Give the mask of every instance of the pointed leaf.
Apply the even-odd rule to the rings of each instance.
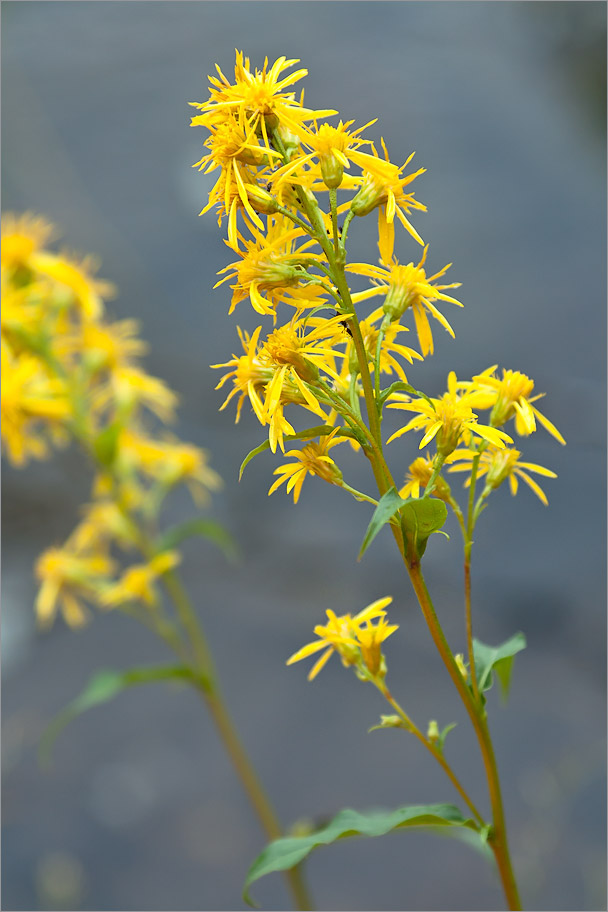
[[[399,495],[393,486],[381,497],[366,531],[357,560],[360,560],[370,544],[383,526],[392,519],[392,518],[406,502]]]
[[[421,558],[425,551],[428,539],[432,533],[440,532],[447,518],[447,507],[443,501],[433,497],[419,499],[411,498],[404,502],[404,508],[402,512],[410,554],[410,559],[414,557]]]
[[[444,727],[439,736],[438,740],[437,745],[440,751],[443,752],[445,741],[448,734],[456,727],[457,723],[451,723]]]
[[[512,667],[515,655],[526,647],[526,640],[524,634],[519,632],[502,644],[496,647],[489,646],[474,638],[473,645],[477,678],[480,691],[486,691],[491,688],[493,681],[493,672],[497,675],[503,698],[506,699],[509,690]]]
[[[132,668],[122,671],[107,669],[100,670],[93,674],[82,692],[59,713],[48,726],[42,736],[39,749],[39,759],[42,764],[49,764],[53,745],[63,728],[78,716],[91,708],[109,701],[126,689],[135,685],[164,680],[182,681],[196,681],[197,677],[192,670],[184,666],[157,666],[153,667]]]
[[[455,828],[462,827],[478,832],[478,827],[471,819],[465,818],[456,806],[447,804],[407,806],[394,810],[378,810],[361,813],[351,809],[343,809],[324,827],[306,836],[281,838],[270,843],[252,864],[247,875],[244,887],[243,897],[248,904],[253,905],[248,892],[250,885],[268,873],[290,869],[301,862],[316,847],[330,844],[339,839],[354,836],[382,836],[394,830],[409,827]]]
[[[189,520],[169,528],[156,543],[156,548],[158,552],[175,549],[183,540],[193,536],[200,536],[208,539],[218,546],[229,559],[234,559],[238,554],[238,547],[232,535],[216,520],[201,517],[196,519]]]

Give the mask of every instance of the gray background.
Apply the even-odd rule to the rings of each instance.
[[[226,289],[211,292],[215,272],[230,260],[212,214],[197,220],[211,182],[189,166],[200,157],[204,130],[190,130],[188,102],[207,98],[206,77],[217,61],[230,76],[236,46],[261,65],[264,55],[298,57],[309,70],[305,99],[311,107],[334,107],[359,125],[376,116],[394,161],[403,161],[413,148],[428,173],[416,181],[417,195],[430,209],[414,221],[430,247],[430,266],[452,262],[465,310],[446,307],[457,340],[436,329],[436,355],[415,371],[415,385],[439,395],[451,367],[464,378],[495,362],[529,373],[547,397],[541,405],[569,442],[564,449],[542,430],[522,444],[526,458],[554,468],[560,478],[547,482],[548,510],[526,488],[514,499],[501,489],[481,521],[473,562],[476,634],[491,644],[524,629],[530,648],[517,660],[510,703],[505,710],[492,692],[491,711],[514,855],[527,909],[605,909],[604,355],[605,351],[604,3],[330,2],[2,3],[3,17],[3,209],[41,211],[61,226],[68,247],[100,254],[103,274],[121,287],[111,313],[139,318],[152,348],[146,366],[181,393],[181,435],[210,449],[226,483],[213,508],[241,543],[242,561],[232,568],[205,543],[188,545],[184,576],[205,620],[235,717],[283,821],[357,808],[456,798],[416,743],[396,732],[366,733],[385,705],[334,660],[311,686],[304,667],[285,668],[284,659],[310,638],[326,607],[353,612],[386,593],[396,597],[390,615],[402,625],[387,647],[392,688],[417,720],[459,721],[448,751],[485,809],[486,791],[470,728],[458,709],[386,530],[358,565],[354,560],[370,511],[320,481],[308,480],[297,510],[285,494],[266,495],[278,459],[267,454],[251,464],[239,486],[236,477],[241,457],[265,436],[249,413],[235,429],[231,410],[218,413],[217,375],[207,367],[237,350],[235,325],[257,325],[246,302],[228,319]],[[78,720],[59,740],[51,773],[38,770],[35,745],[46,723],[78,691],[94,668],[164,660],[162,647],[130,621],[109,613],[77,635],[59,623],[45,636],[34,632],[32,567],[39,551],[69,535],[90,480],[78,453],[70,449],[44,464],[4,471],[3,908],[240,909],[243,872],[264,842],[208,720],[193,694],[157,686],[136,690]],[[501,892],[481,859],[461,844],[424,835],[397,834],[380,840],[348,841],[314,855],[307,867],[319,909],[501,909]],[[452,644],[463,648],[458,529],[449,541],[437,536],[425,557],[427,579]],[[358,220],[351,232],[351,259],[375,257],[375,220]],[[257,884],[255,894],[267,909],[283,908],[289,902],[278,874]],[[366,465],[346,451],[341,465],[352,485],[372,490]],[[394,470],[401,475],[417,448],[410,435],[388,449]],[[419,251],[398,229],[396,250],[405,262]],[[192,514],[186,498],[173,504],[169,519]]]

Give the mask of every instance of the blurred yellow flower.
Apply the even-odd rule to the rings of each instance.
[[[96,601],[114,568],[114,562],[105,555],[98,553],[80,554],[69,548],[50,548],[42,554],[36,565],[36,574],[41,583],[36,602],[36,613],[41,626],[48,627],[54,621],[58,605],[67,623],[73,627],[82,626],[86,621],[87,615],[81,599]]]
[[[142,602],[150,607],[158,601],[158,593],[154,583],[163,575],[179,564],[181,557],[177,551],[168,551],[156,555],[151,560],[144,564],[133,565],[126,570],[118,581],[106,588],[101,597],[101,605],[109,608],[132,602]]]

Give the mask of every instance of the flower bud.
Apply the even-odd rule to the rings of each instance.
[[[339,187],[343,180],[344,170],[343,166],[335,155],[322,156],[320,161],[322,178],[328,189],[335,189]]]
[[[464,662],[463,654],[455,654],[454,659],[459,671],[464,680],[467,681],[469,676],[468,670]]]
[[[387,198],[385,187],[377,182],[375,178],[370,174],[366,174],[362,185],[359,191],[352,201],[350,208],[354,215],[363,217],[367,215],[376,208],[386,202]]]
[[[428,725],[427,734],[427,740],[434,744],[439,740],[440,735],[438,727],[438,724],[436,720],[430,720]]]
[[[246,188],[247,196],[254,210],[264,214],[272,214],[278,211],[279,205],[276,199],[270,192],[256,184],[245,184]]]

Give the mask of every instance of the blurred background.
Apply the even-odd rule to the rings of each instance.
[[[184,576],[209,632],[230,706],[284,824],[351,806],[361,809],[458,798],[414,741],[397,732],[365,733],[385,709],[380,697],[333,660],[312,685],[303,666],[285,668],[285,658],[307,641],[326,608],[355,613],[376,597],[393,594],[392,616],[402,627],[387,645],[390,687],[422,727],[429,718],[459,722],[448,750],[484,809],[487,801],[481,763],[386,529],[358,564],[355,559],[370,510],[317,479],[308,480],[297,509],[283,492],[266,498],[278,457],[260,455],[237,485],[238,464],[265,435],[250,413],[235,427],[209,366],[237,352],[236,324],[252,329],[256,317],[244,301],[229,319],[227,289],[211,290],[216,272],[231,260],[212,213],[197,219],[215,175],[205,176],[190,167],[201,156],[205,130],[189,128],[190,102],[207,99],[206,77],[217,63],[231,77],[236,47],[260,67],[265,55],[300,58],[308,70],[306,101],[310,107],[334,107],[358,125],[378,116],[371,138],[385,137],[393,161],[402,162],[413,149],[428,173],[416,181],[416,196],[429,207],[413,221],[429,244],[432,271],[451,261],[465,309],[446,312],[456,331],[455,342],[437,327],[435,356],[416,369],[415,386],[440,395],[450,368],[464,379],[494,363],[528,373],[547,396],[541,407],[569,441],[565,449],[541,429],[521,446],[526,459],[553,468],[560,478],[547,481],[548,510],[528,490],[496,492],[480,524],[474,555],[474,613],[478,638],[496,644],[521,628],[530,647],[516,659],[511,699],[506,709],[491,691],[491,720],[503,783],[511,842],[526,909],[605,909],[605,4],[597,2],[170,2],[4,2],[2,6],[3,210],[37,210],[61,226],[66,246],[101,257],[100,275],[117,283],[121,294],[108,308],[115,317],[136,316],[151,347],[146,369],[167,381],[182,397],[180,436],[208,448],[226,484],[213,509],[240,542],[241,562],[232,567],[206,542],[188,545]],[[75,448],[21,471],[3,468],[3,909],[238,909],[243,875],[264,841],[207,717],[193,694],[157,685],[137,689],[79,719],[60,737],[49,773],[37,767],[36,746],[47,723],[81,689],[93,669],[164,661],[163,647],[132,621],[109,612],[78,634],[59,623],[45,636],[35,630],[33,563],[42,549],[66,539],[89,492],[89,474]],[[350,840],[312,855],[307,870],[319,909],[502,909],[500,888],[482,859],[458,842],[400,832],[379,840]],[[436,535],[425,556],[427,580],[453,648],[463,649],[461,550],[456,526],[450,542]],[[351,259],[376,259],[376,218],[356,220],[349,237]],[[253,893],[267,909],[286,908],[289,901],[279,874],[258,883]],[[353,486],[371,490],[367,467],[347,451],[340,465]],[[402,476],[417,447],[409,435],[388,449],[394,470]],[[403,262],[419,256],[415,243],[398,228],[396,252]],[[172,519],[193,513],[185,499],[172,507]]]

